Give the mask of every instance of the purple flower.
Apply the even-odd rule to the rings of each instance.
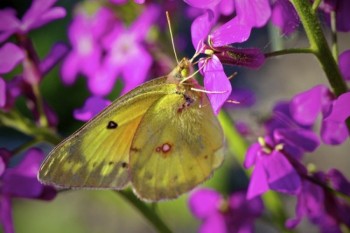
[[[335,100],[332,102],[332,106],[330,111],[328,115],[324,119],[322,123],[321,134],[323,141],[328,144],[335,145],[343,143],[349,136],[349,132],[346,124],[346,120],[350,115],[350,110],[349,106],[350,100],[350,91],[341,95]]]
[[[12,43],[7,43],[1,47],[0,50],[0,74],[7,73],[11,71],[16,65],[24,59],[25,55],[24,53],[19,47]]]
[[[2,79],[4,78],[0,77],[0,109],[1,109],[5,106],[6,102],[6,82]]]
[[[298,122],[302,124],[313,124],[316,120],[317,116],[322,112],[323,119],[321,129],[321,137],[324,143],[332,145],[342,144],[348,137],[349,135],[345,122],[346,119],[350,114],[347,106],[350,100],[350,93],[345,93],[334,100],[334,96],[325,85],[319,85],[310,89],[295,96],[291,103],[291,111],[293,114],[293,118]]]
[[[7,8],[0,11],[1,20],[0,25],[0,42],[4,41],[14,33],[25,34],[29,32],[30,30],[38,28],[54,20],[64,17],[66,13],[65,9],[61,7],[53,7],[56,1],[57,0],[34,0],[31,6],[23,16],[21,20],[16,17],[16,13],[13,9]]]
[[[350,81],[350,50],[347,50],[340,54],[339,59],[339,67],[344,79],[348,81]]]
[[[203,221],[203,223],[200,228],[199,232],[204,233],[215,232],[220,233],[233,232],[253,232],[254,226],[253,226],[255,219],[261,215],[264,207],[261,199],[258,197],[251,200],[246,200],[246,192],[239,192],[233,193],[229,198],[223,198],[220,194],[213,190],[209,189],[199,189],[192,193],[189,199],[189,206],[192,213],[198,218]]]
[[[208,58],[201,58],[199,64],[199,68],[204,76],[204,86],[205,90],[209,91],[208,95],[213,109],[215,113],[218,113],[220,109],[230,95],[232,88],[221,63],[233,65],[240,65],[257,68],[263,63],[265,59],[263,54],[257,49],[238,49],[227,46],[228,44],[246,41],[250,34],[251,28],[243,23],[239,17],[234,18],[225,24],[216,29],[211,34],[211,29],[215,22],[215,14],[208,9],[204,14],[196,18],[192,24],[191,27],[192,42],[197,54],[202,53],[206,54]],[[208,45],[203,43],[208,40]]]
[[[280,29],[284,35],[289,35],[296,30],[300,23],[300,20],[298,15],[294,7],[289,0],[276,0],[273,4],[272,8],[272,12],[271,19],[272,23]]]
[[[116,20],[111,11],[107,8],[101,7],[93,14],[89,14],[80,10],[75,16],[69,28],[68,33],[69,39],[72,45],[72,50],[66,58],[62,66],[62,79],[65,84],[69,85],[74,83],[78,73],[84,74],[89,78],[93,77],[97,69],[99,69],[102,55],[101,41],[103,36],[111,29],[114,24],[120,24]]]
[[[79,109],[74,110],[74,118],[78,120],[84,121],[88,121],[89,120],[95,116],[106,107],[109,105],[110,105],[111,101],[110,101],[98,96],[92,96],[87,99],[83,107]]]
[[[321,2],[320,8],[325,14],[327,21],[330,22],[330,13],[335,10],[336,16],[336,27],[338,31],[346,32],[350,31],[350,22],[348,18],[348,14],[350,10],[350,1],[346,0],[325,0]]]
[[[309,180],[303,180],[301,191],[297,196],[296,217],[293,219],[289,219],[286,223],[287,228],[293,228],[297,226],[303,217],[307,217],[311,222],[319,226],[321,233],[341,233],[340,225],[343,223],[348,227],[350,226],[350,218],[349,216],[350,206],[335,196],[332,192]],[[349,183],[338,170],[335,175],[334,172],[330,172],[329,175],[320,172],[312,175],[312,178],[318,182],[326,185],[327,179],[332,180],[335,178],[339,183],[339,178],[341,179],[342,185],[346,190],[350,189]]]
[[[3,228],[6,233],[14,232],[13,226],[11,204],[11,198],[25,198],[46,200],[50,200],[54,198],[57,192],[51,187],[40,184],[37,179],[37,174],[40,165],[44,157],[43,151],[33,148],[27,151],[24,157],[17,166],[9,168],[7,165],[11,156],[11,153],[5,149],[0,149],[0,177],[1,181],[0,190],[0,218]]]
[[[219,14],[228,15],[232,14],[235,9],[237,17],[241,19],[239,22],[250,27],[260,27],[264,26],[267,22],[271,15],[271,8],[268,0],[248,0],[244,1],[230,0],[213,0],[215,1],[207,0],[202,1],[200,0],[185,0],[185,2],[194,7],[202,9],[209,9],[217,15],[216,18],[218,18]],[[235,29],[239,28],[239,24],[238,27]]]
[[[98,95],[107,95],[112,89],[116,79],[119,75],[123,78],[124,84],[123,93],[125,93],[144,82],[152,63],[152,57],[143,45],[150,28],[157,18],[159,14],[159,9],[153,5],[149,5],[139,17],[128,28],[122,24],[116,24],[112,31],[103,38],[103,46],[107,53],[105,58],[101,67],[89,81],[89,87],[93,94]]]
[[[282,144],[269,145],[261,139],[262,143],[255,143],[250,146],[247,152],[244,164],[244,168],[249,168],[254,165],[254,170],[251,177],[248,190],[247,197],[249,199],[253,198],[262,194],[270,189],[280,192],[290,194],[297,194],[300,190],[301,179],[297,172],[285,156],[281,150]]]

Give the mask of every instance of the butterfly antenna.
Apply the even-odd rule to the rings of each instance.
[[[170,12],[166,11],[166,15],[169,29],[170,33],[171,40],[174,53],[177,64],[179,64],[179,62],[176,51],[175,46],[174,40],[172,32],[171,23],[169,13]]]

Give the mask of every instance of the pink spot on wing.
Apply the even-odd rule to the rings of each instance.
[[[169,154],[166,154],[171,151],[172,145],[168,143],[165,143],[160,146],[156,147],[156,149],[155,149],[157,153],[161,153],[161,156],[165,158],[169,156]]]

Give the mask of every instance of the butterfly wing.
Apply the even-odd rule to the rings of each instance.
[[[224,138],[221,126],[214,114],[206,96],[201,93],[195,93],[202,97],[190,97],[179,93],[175,93],[164,96],[149,108],[140,123],[133,140],[130,151],[130,164],[131,182],[135,192],[141,199],[151,201],[174,198],[185,192],[190,190],[210,177],[214,169],[218,167],[223,161],[223,150],[222,150]]]
[[[163,77],[149,82],[137,88],[118,99],[114,102],[97,116],[86,124],[78,131],[58,145],[48,156],[41,167],[39,173],[39,179],[44,183],[67,188],[76,187],[107,188],[121,189],[128,183],[129,179],[128,167],[129,165],[129,151],[134,134],[143,116],[151,105],[169,92],[174,90],[176,85],[165,83],[167,77]]]

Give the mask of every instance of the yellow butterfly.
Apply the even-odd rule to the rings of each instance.
[[[218,168],[223,160],[223,144],[224,138],[221,126],[214,114],[206,94],[192,89],[200,87],[193,78],[186,78],[192,64],[185,57],[169,75],[152,80],[134,89],[118,99],[80,129],[53,149],[41,166],[39,173],[39,180],[43,183],[65,188],[92,188],[120,190],[131,184],[135,194],[141,199],[147,201],[156,201],[174,198],[190,190],[210,177],[214,169]]]

